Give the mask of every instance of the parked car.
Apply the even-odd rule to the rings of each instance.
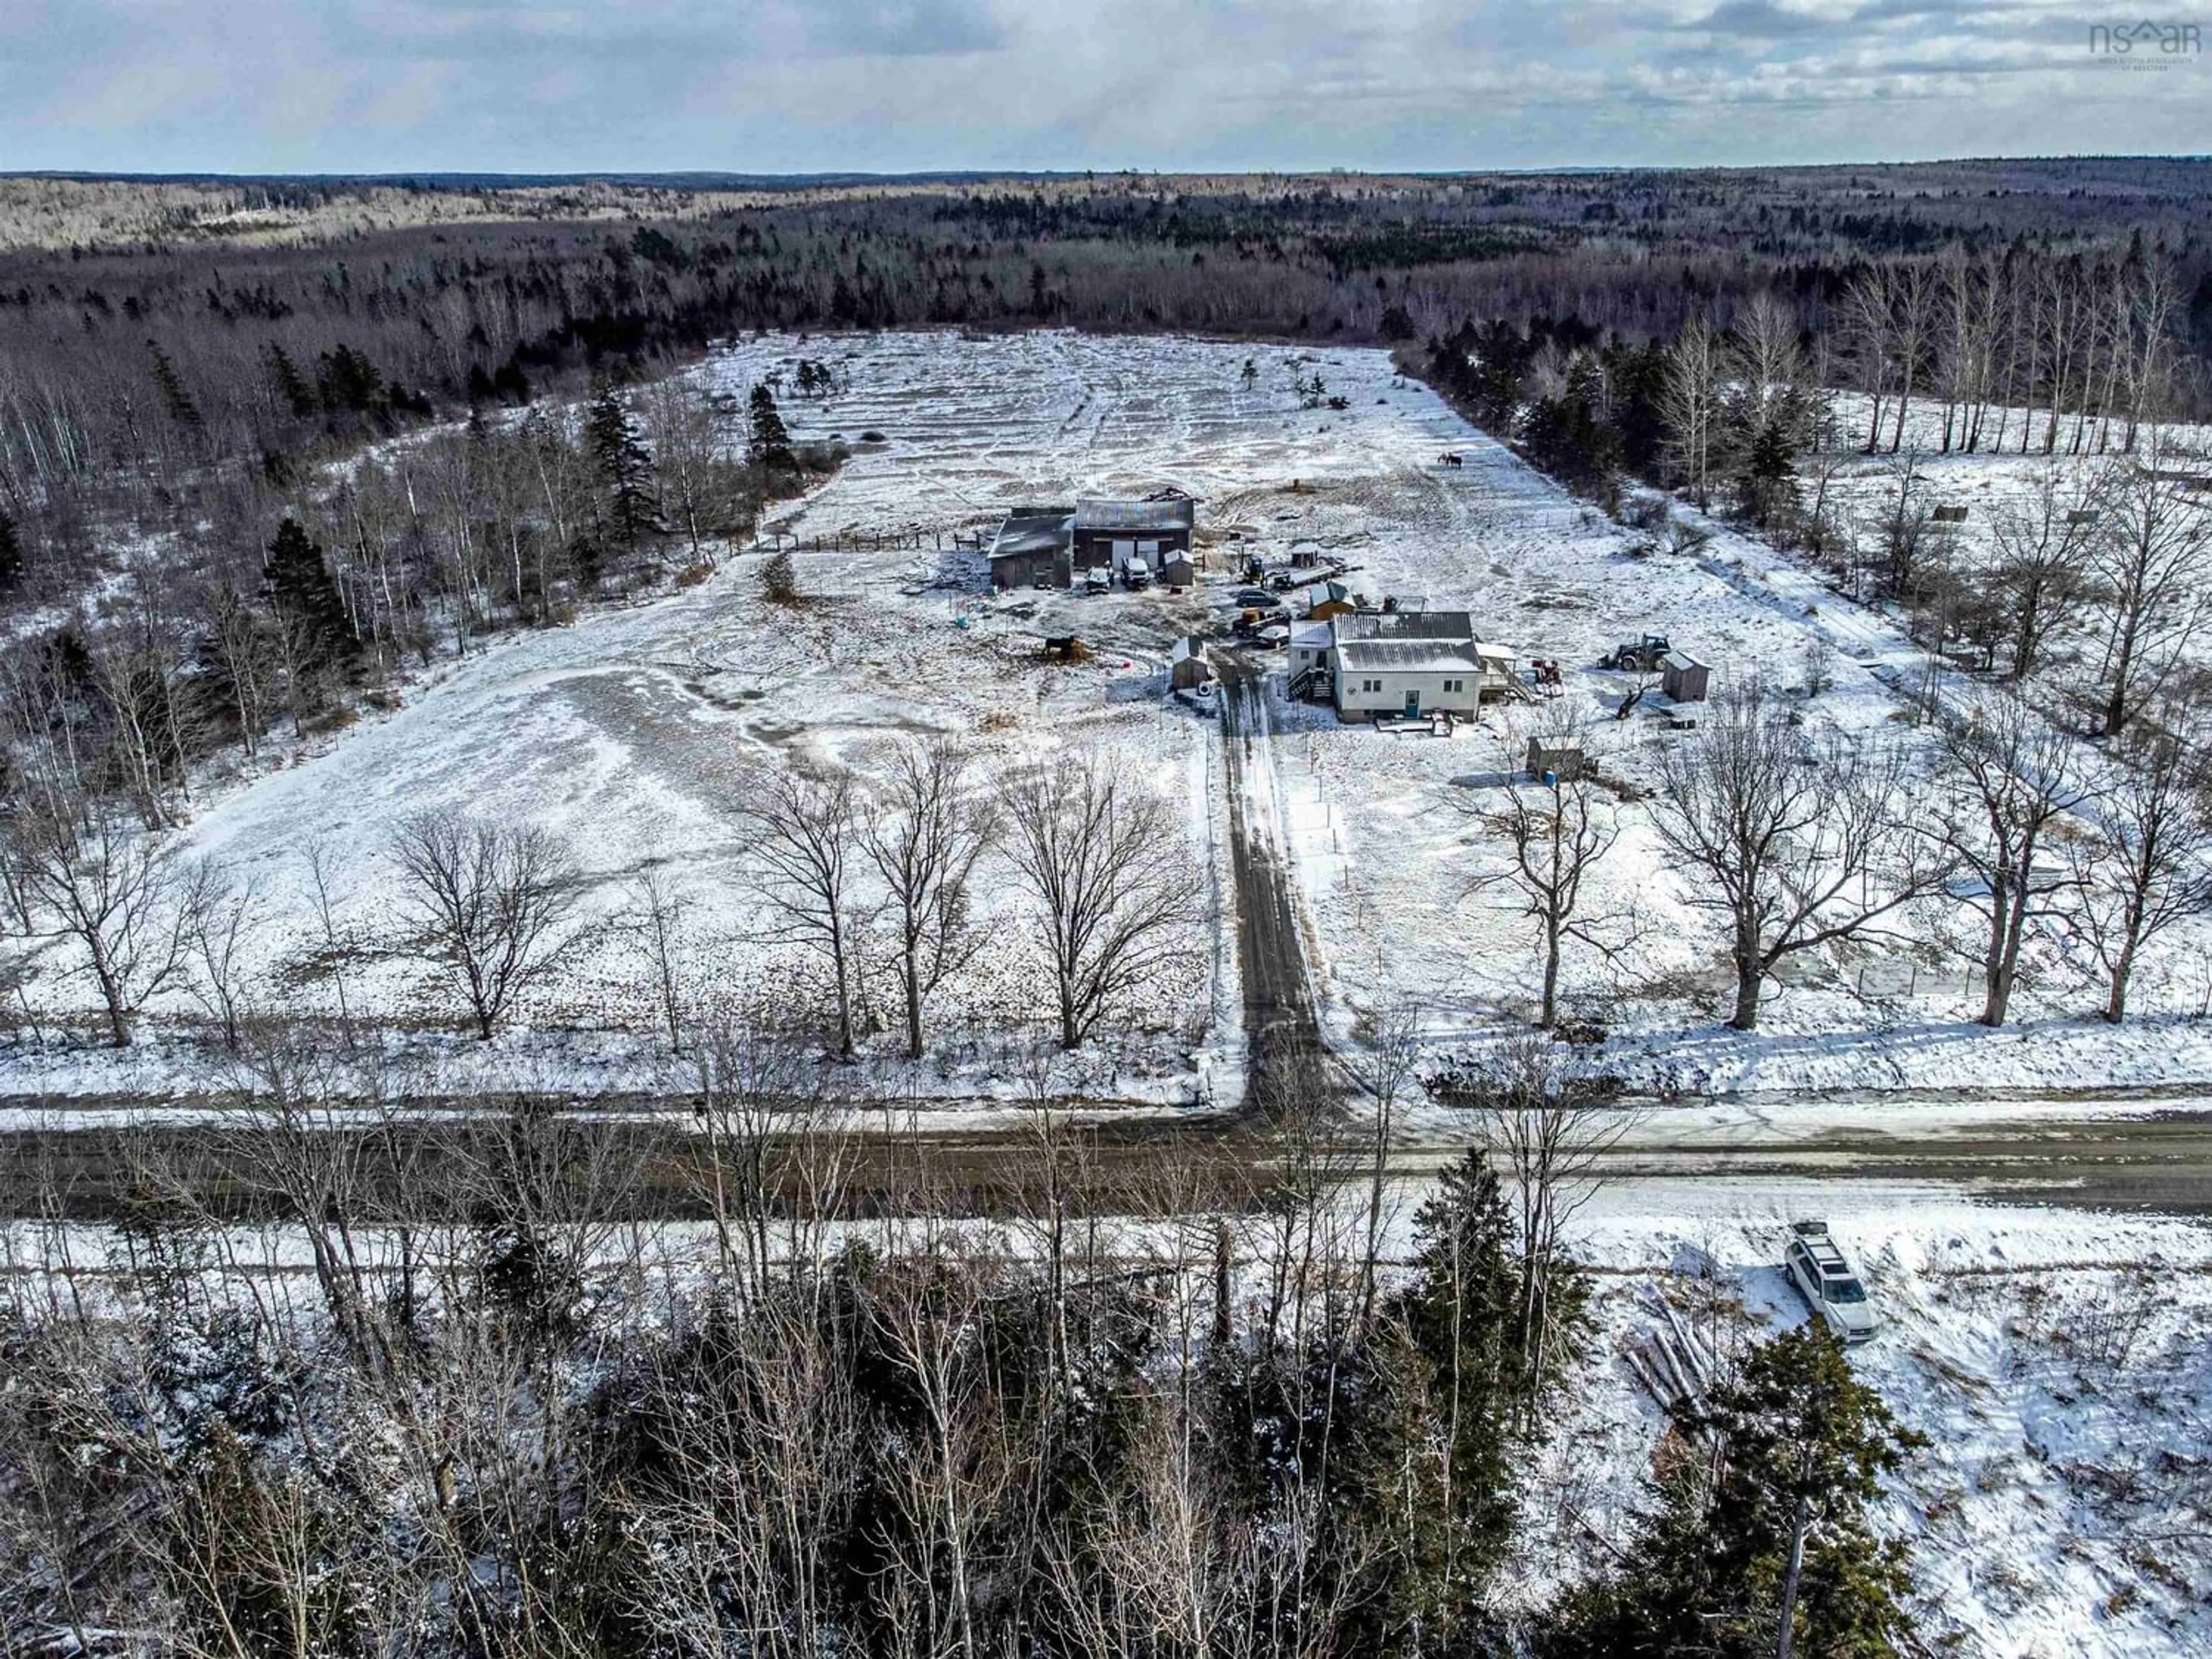
[[[1286,623],[1271,623],[1258,628],[1254,635],[1255,641],[1263,647],[1272,649],[1279,648],[1288,646],[1291,630]]]
[[[1247,587],[1237,592],[1234,597],[1236,605],[1250,609],[1273,609],[1281,607],[1282,600],[1276,595],[1257,587]]]
[[[1850,1346],[1860,1345],[1875,1335],[1880,1324],[1860,1276],[1839,1245],[1832,1238],[1825,1222],[1807,1221],[1793,1224],[1793,1236],[1785,1250],[1784,1267],[1787,1273],[1812,1310]]]

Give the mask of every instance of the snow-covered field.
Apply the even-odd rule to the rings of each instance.
[[[337,987],[289,971],[319,942],[310,857],[320,851],[339,935],[364,947],[345,982],[351,1009],[388,1023],[389,1062],[410,1089],[461,1095],[511,1086],[651,1094],[684,1077],[659,1040],[636,883],[656,872],[682,896],[684,995],[702,1016],[782,996],[806,961],[766,939],[741,811],[764,769],[831,760],[869,769],[888,744],[920,732],[961,735],[990,772],[1063,751],[1109,751],[1180,805],[1186,856],[1206,866],[1211,904],[1184,973],[1060,1085],[1150,1110],[1235,1098],[1243,1056],[1218,726],[1164,699],[1158,673],[1173,638],[1217,617],[1231,554],[1212,554],[1209,594],[989,597],[977,556],[951,550],[1012,502],[1179,486],[1200,496],[1202,531],[1275,557],[1309,545],[1350,561],[1367,591],[1466,610],[1522,659],[1558,658],[1603,773],[1624,784],[1620,836],[1587,902],[1621,919],[1618,956],[1572,955],[1568,1001],[1603,1018],[1607,1068],[1722,1099],[1653,1114],[1624,1148],[1705,1158],[1787,1140],[1807,1149],[1793,1174],[1755,1180],[1648,1175],[1604,1191],[1577,1217],[1575,1250],[1598,1271],[1596,1352],[1546,1492],[1558,1552],[1621,1523],[1661,1425],[1625,1356],[1673,1304],[1720,1347],[1804,1314],[1775,1267],[1790,1219],[1824,1213],[1860,1256],[1889,1328],[1853,1361],[1930,1444],[1885,1499],[1886,1521],[1911,1537],[1931,1649],[1992,1656],[2212,1652],[2203,1519],[2212,1432],[2212,1231],[2195,1222],[1974,1203],[1953,1187],[1826,1179],[1816,1160],[1833,1134],[1962,1133],[1984,1113],[2019,1123],[2045,1108],[1975,1095],[2212,1083],[2212,932],[2193,923],[2168,935],[2139,978],[2139,1018],[2104,1027],[2059,936],[2036,937],[2013,1029],[1971,1024],[1972,988],[1944,952],[1957,918],[1916,918],[1909,939],[1835,957],[1771,1002],[1757,1035],[1722,1030],[1719,946],[1633,797],[1673,732],[1653,706],[1611,718],[1632,679],[1589,667],[1615,641],[1659,632],[1738,684],[1755,677],[1797,703],[1812,729],[1927,744],[1894,716],[1926,657],[1895,621],[1837,598],[1810,570],[1722,526],[1696,554],[1651,553],[1392,372],[1383,354],[1040,333],[982,340],[937,333],[744,342],[695,371],[737,392],[801,353],[835,362],[847,389],[784,408],[797,438],[878,433],[818,494],[779,511],[785,538],[918,537],[918,550],[801,554],[797,610],[763,602],[757,553],[734,553],[699,587],[504,640],[411,686],[405,702],[260,777],[204,780],[185,842],[263,890],[250,955],[255,1000],[335,1011]],[[1278,701],[1256,760],[1297,880],[1314,980],[1332,1037],[1357,1042],[1364,1018],[1409,1001],[1439,1045],[1508,1028],[1530,1006],[1534,933],[1506,893],[1473,885],[1507,855],[1494,821],[1535,707],[1510,705],[1449,739],[1395,736]],[[558,834],[586,872],[578,948],[492,1045],[456,1035],[453,1002],[398,945],[389,842],[405,815],[447,806]],[[1047,1010],[1011,872],[993,865],[978,890],[999,940],[944,996],[938,1054],[909,1069],[879,1033],[859,1075],[874,1087],[991,1122],[1025,1086],[1017,1049]],[[0,1056],[0,1093],[82,1097],[82,1109],[18,1103],[0,1127],[111,1122],[216,1076],[181,1030],[194,1005],[167,996],[132,1052],[24,1042]],[[2017,490],[2039,461],[1981,457],[1945,461],[1942,490]],[[1455,1113],[1409,1109],[1410,1166],[1466,1139]],[[25,1226],[0,1235],[0,1267],[52,1267],[52,1239]],[[45,1014],[84,1012],[90,988],[45,976],[31,990]],[[1041,638],[1073,631],[1097,647],[1089,663],[1047,665]],[[240,1233],[237,1260],[297,1265],[283,1236]],[[1292,380],[1317,372],[1346,409],[1303,408]],[[1805,695],[1808,642],[1832,649],[1830,689]],[[1879,490],[1882,462],[1838,476],[1839,492]],[[655,1234],[672,1255],[704,1244],[673,1226]],[[70,1254],[96,1263],[99,1230],[83,1229]],[[1397,1247],[1420,1193],[1398,1189]],[[1897,963],[1921,964],[1919,988],[1896,994]],[[879,962],[868,1002],[890,1012]]]
[[[1158,672],[1174,636],[1217,615],[1237,558],[1310,546],[1351,562],[1364,590],[1473,611],[1489,638],[1567,666],[1559,706],[1508,705],[1450,739],[1395,736],[1281,702],[1261,758],[1295,866],[1325,1024],[1340,1041],[1385,1006],[1411,1000],[1439,1039],[1510,1024],[1530,1006],[1534,936],[1508,890],[1473,887],[1508,855],[1494,821],[1528,725],[1576,710],[1602,770],[1631,793],[1649,784],[1668,731],[1656,693],[1626,721],[1612,715],[1633,679],[1589,667],[1615,641],[1657,632],[1712,665],[1717,686],[1758,679],[1800,704],[1808,728],[1927,745],[1896,716],[1927,661],[1898,623],[1830,593],[1811,570],[1723,526],[1695,554],[1638,553],[1644,539],[1568,496],[1368,349],[1321,350],[1048,332],[982,339],[945,332],[744,341],[692,371],[738,392],[803,353],[835,362],[845,389],[785,408],[796,437],[882,435],[773,527],[805,540],[908,534],[920,550],[802,553],[798,611],[763,601],[757,553],[732,554],[702,586],[495,642],[289,768],[246,781],[207,781],[185,844],[263,888],[250,958],[256,1001],[331,1009],[337,988],[288,972],[316,943],[308,855],[322,850],[340,937],[368,947],[345,988],[354,1006],[421,1035],[396,1040],[456,1093],[511,1082],[650,1091],[664,1081],[636,883],[656,871],[684,900],[687,993],[702,1013],[772,998],[808,963],[765,939],[740,811],[763,769],[833,759],[867,769],[887,744],[917,731],[960,734],[996,769],[1065,750],[1109,749],[1183,805],[1189,856],[1211,866],[1212,932],[1190,940],[1192,971],[1069,1080],[1100,1099],[1169,1104],[1223,1097],[1242,1057],[1217,728],[1161,697]],[[2051,930],[2031,939],[2013,1029],[1993,1033],[1970,1024],[1977,992],[1958,955],[1975,921],[1960,906],[1930,907],[1900,939],[1834,953],[1772,999],[1753,1036],[1717,1030],[1728,978],[1714,926],[1668,863],[1642,804],[1622,802],[1620,842],[1593,879],[1585,909],[1618,916],[1619,953],[1570,952],[1566,1000],[1601,1018],[1623,1069],[1694,1088],[2034,1086],[2212,1080],[2212,929],[2191,922],[2166,935],[2137,973],[2136,1022],[2114,1030],[2094,1021],[2079,954]],[[491,1053],[452,1036],[453,1000],[397,943],[390,836],[406,814],[447,806],[553,830],[573,848],[588,878],[580,945]],[[1202,540],[1231,537],[1196,595],[988,596],[979,557],[951,548],[1015,502],[1167,485],[1200,495]],[[1010,872],[997,866],[978,885],[1002,942],[944,994],[940,1056],[918,1073],[883,1061],[871,1075],[905,1094],[953,1101],[1015,1090],[1005,1048],[1044,1012]],[[15,1092],[100,1093],[172,1087],[184,1063],[161,1026],[194,1011],[175,994],[155,1004],[147,1050],[123,1060],[24,1044],[0,1068]],[[85,1011],[91,988],[49,972],[32,992],[46,1012]],[[1072,631],[1098,648],[1089,664],[1046,665],[1041,637]],[[2030,459],[1980,456],[1942,463],[2014,487]],[[1293,380],[1316,373],[1346,408],[1304,408]],[[1806,696],[1808,647],[1830,647],[1830,688]],[[867,1012],[890,1012],[881,963],[868,977]]]

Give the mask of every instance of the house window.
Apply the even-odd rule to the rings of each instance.
[[[1370,679],[1363,682],[1363,691],[1370,693],[1378,693],[1382,690],[1382,682],[1378,679]]]

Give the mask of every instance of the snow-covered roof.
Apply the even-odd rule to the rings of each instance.
[[[1427,639],[1348,640],[1338,639],[1336,647],[1340,666],[1352,672],[1479,672],[1483,665],[1470,645]]]
[[[1291,624],[1291,641],[1293,645],[1301,648],[1320,650],[1328,648],[1334,642],[1334,624],[1328,620],[1314,621],[1304,620]]]
[[[1205,641],[1195,635],[1177,637],[1171,648],[1170,663],[1178,663],[1195,658],[1203,658],[1205,651]]]
[[[1462,611],[1367,612],[1337,619],[1335,637],[1340,646],[1350,641],[1418,640],[1473,643],[1475,637],[1469,612]]]

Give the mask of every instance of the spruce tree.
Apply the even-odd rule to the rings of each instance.
[[[265,569],[264,594],[274,611],[305,623],[319,658],[326,665],[349,665],[359,653],[359,644],[337,586],[328,569],[322,552],[295,520],[288,516],[281,524],[269,550]]]
[[[1521,1295],[1514,1225],[1497,1173],[1478,1147],[1443,1172],[1437,1192],[1415,1213],[1416,1276],[1403,1308],[1407,1326],[1435,1376],[1434,1395],[1449,1403],[1442,1431],[1449,1449],[1451,1501],[1447,1521],[1455,1535],[1452,1548],[1461,1574],[1479,1573],[1494,1562],[1510,1538],[1514,1517],[1510,1478],[1516,1406],[1533,1383],[1519,1344]]]
[[[157,342],[149,339],[147,343],[152,362],[152,374],[168,414],[181,427],[196,430],[203,426],[203,416],[173,362]]]
[[[302,419],[313,417],[320,407],[316,392],[281,345],[271,343],[268,354],[270,376],[274,387],[292,416]]]
[[[605,496],[605,521],[610,540],[626,551],[634,551],[641,542],[664,529],[655,495],[653,463],[627,409],[611,387],[605,387],[594,397],[586,419],[586,437]]]
[[[13,592],[20,582],[24,568],[24,552],[19,532],[12,518],[0,511],[0,593]]]
[[[1811,1322],[1754,1347],[1735,1379],[1716,1389],[1706,1401],[1679,1404],[1671,1413],[1694,1454],[1671,1458],[1651,1484],[1655,1501],[1615,1572],[1569,1598],[1560,1627],[1539,1650],[1549,1659],[1633,1653],[1698,1653],[1762,1659],[1778,1651],[1785,1606],[1791,1606],[1791,1650],[1801,1659],[1887,1659],[1910,1635],[1912,1622],[1903,1604],[1910,1583],[1902,1542],[1877,1535],[1865,1511],[1887,1475],[1925,1438],[1897,1425],[1877,1393],[1853,1376],[1840,1340],[1823,1325]],[[1802,1545],[1792,1597],[1790,1561]]]
[[[753,463],[768,471],[796,471],[799,465],[771,389],[764,383],[754,386],[749,401],[750,446]]]

